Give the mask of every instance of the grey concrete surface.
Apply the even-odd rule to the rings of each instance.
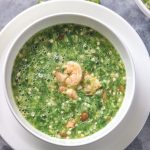
[[[103,5],[115,11],[130,23],[140,36],[144,42],[150,54],[150,19],[149,19],[143,15],[143,14],[136,5],[134,1],[135,0],[101,0]],[[0,0],[0,30],[13,18],[24,10],[33,5],[37,3],[37,0]],[[144,127],[138,136],[129,146],[126,150],[150,150],[150,115]],[[0,150],[12,150],[4,141],[1,137],[0,140]]]

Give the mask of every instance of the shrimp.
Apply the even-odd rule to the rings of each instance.
[[[73,99],[77,99],[78,97],[77,92],[73,89],[67,89],[66,92],[64,92],[69,98]]]
[[[67,74],[64,74],[58,71],[55,71],[53,72],[58,82],[63,83],[66,79],[68,76]]]
[[[65,86],[61,86],[60,85],[59,90],[61,93],[65,93],[65,92],[67,88]]]
[[[78,98],[77,92],[73,89],[68,89],[64,86],[60,86],[59,89],[60,92],[67,95],[67,96],[73,100]]]
[[[67,62],[63,67],[64,68],[64,72],[62,73],[58,71],[54,71],[54,74],[58,82],[62,83],[63,84],[68,87],[72,87],[77,86],[80,82],[82,78],[82,71],[81,67],[78,63],[71,61]]]
[[[67,95],[67,96],[73,100],[77,99],[78,97],[77,92],[73,89],[68,89],[64,86],[60,86],[59,89],[60,92]]]
[[[69,120],[66,125],[67,128],[74,128],[76,124],[76,120],[74,119],[70,120]]]
[[[66,94],[69,98],[73,99],[77,99],[78,97],[77,93],[75,89],[79,84],[82,79],[82,71],[81,67],[78,63],[71,61],[67,62],[63,67],[64,71],[63,73],[58,71],[54,71],[53,73],[56,78],[56,79],[60,84],[59,91],[64,94]]]
[[[88,95],[93,95],[101,86],[101,82],[95,77],[87,73],[84,75],[84,90],[87,96]]]
[[[70,75],[66,78],[65,82],[66,86],[71,87],[79,85],[79,84],[82,79],[82,70],[81,66],[77,63],[72,61],[68,61],[66,65],[64,65],[64,70],[65,68],[64,73]]]

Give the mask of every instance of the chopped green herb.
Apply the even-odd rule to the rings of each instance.
[[[100,4],[100,0],[87,0],[89,1]]]

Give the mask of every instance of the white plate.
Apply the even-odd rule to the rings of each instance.
[[[31,21],[35,21],[40,18],[52,14],[64,12],[74,12],[92,16],[102,21],[107,25],[115,32],[119,35],[121,39],[128,47],[132,56],[135,65],[136,73],[136,91],[134,100],[132,105],[128,113],[124,119],[118,127],[109,135],[105,137],[99,142],[84,146],[83,145],[82,150],[99,150],[99,148],[103,150],[110,150],[110,148],[114,150],[119,150],[123,149],[133,140],[143,127],[146,120],[149,114],[150,106],[149,100],[150,96],[150,91],[149,93],[150,85],[150,62],[148,53],[143,43],[138,35],[130,25],[126,21],[116,14],[110,10],[102,6],[95,4],[90,4],[90,2],[86,2],[78,0],[56,0],[43,3],[35,6],[25,11],[18,16],[14,19],[4,28],[0,34],[0,42],[1,40],[0,49],[0,73],[3,63],[3,56],[12,42],[15,38],[23,29],[29,25]],[[9,144],[16,150],[62,150],[64,149],[57,146],[41,141],[33,136],[20,125],[14,117],[9,109],[4,96],[3,92],[2,85],[0,84],[0,97],[1,95],[0,104],[0,133],[5,140]],[[63,150],[74,150],[81,149],[81,148],[74,147],[70,148],[66,148]],[[0,75],[0,83],[1,83],[1,73]]]

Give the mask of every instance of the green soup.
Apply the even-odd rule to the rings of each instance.
[[[111,43],[104,37],[96,31],[88,27],[74,24],[63,24],[47,28],[37,33],[24,44],[17,56],[13,67],[12,78],[12,87],[14,98],[19,110],[26,119],[29,122],[37,129],[51,136],[59,138],[68,138],[72,139],[77,138],[81,138],[92,134],[98,131],[107,125],[112,119],[115,116],[121,105],[125,94],[126,80],[126,76],[125,67],[121,58]]]
[[[149,10],[150,10],[150,0],[143,0],[144,3]]]

